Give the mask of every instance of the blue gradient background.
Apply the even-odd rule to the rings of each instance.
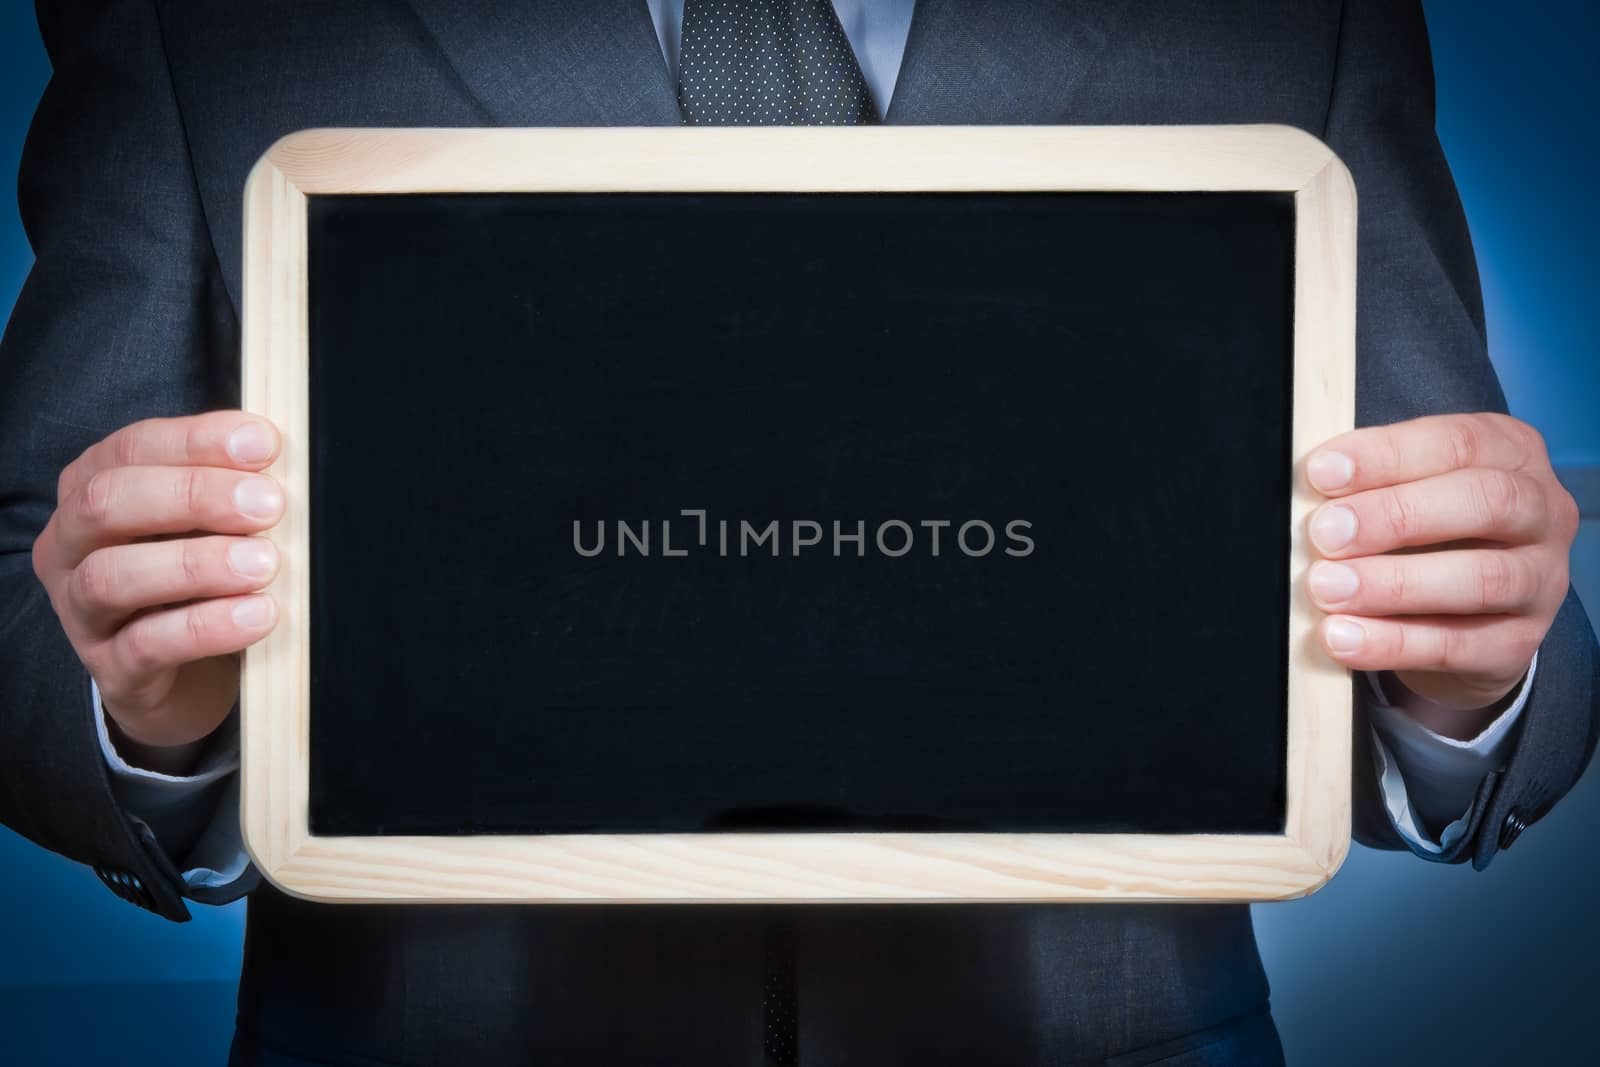
[[[1600,785],[1590,773],[1558,808],[1483,874],[1356,848],[1336,881],[1308,901],[1256,908],[1256,922],[1291,1065],[1568,1063],[1590,1058],[1598,1044],[1590,1019],[1600,987],[1600,925],[1591,902],[1600,878]],[[1593,104],[1600,86],[1591,61],[1600,49],[1600,8],[1590,0],[1538,3],[1428,2],[1440,96],[1439,128],[1470,217],[1488,305],[1492,352],[1514,412],[1544,430],[1562,472],[1590,485],[1574,576],[1592,612],[1600,599],[1600,359],[1592,277],[1600,271],[1600,233],[1590,192],[1598,170]],[[174,926],[117,900],[91,874],[0,828],[0,1064],[210,1064],[224,1059],[240,957],[244,905],[197,910],[192,924]],[[8,313],[31,260],[14,207],[14,178],[26,126],[49,71],[28,3],[0,2],[0,318]]]

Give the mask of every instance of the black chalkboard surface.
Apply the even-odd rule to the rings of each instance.
[[[279,424],[286,444],[273,468],[291,503],[278,527],[280,625],[244,657],[242,809],[244,836],[260,871],[286,890],[323,900],[1262,900],[1309,893],[1339,866],[1349,835],[1350,675],[1315,650],[1303,524],[1315,501],[1297,462],[1353,420],[1354,198],[1347,171],[1314,137],[1279,127],[773,130],[324,130],[293,134],[264,155],[247,184],[243,315],[245,405]]]
[[[1288,194],[1002,194],[317,196],[308,201],[312,525],[311,832],[330,835],[685,831],[718,829],[1273,832],[1283,829],[1293,214]]]

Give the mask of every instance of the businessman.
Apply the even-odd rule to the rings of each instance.
[[[1356,836],[1369,845],[1482,868],[1544,814],[1579,776],[1595,747],[1599,655],[1566,573],[1577,516],[1533,429],[1509,417],[1486,355],[1482,306],[1465,222],[1433,129],[1432,74],[1419,7],[1396,0],[1245,0],[1157,5],[1114,0],[954,2],[612,0],[206,4],[177,0],[40,3],[40,25],[55,70],[28,139],[20,181],[22,215],[37,258],[0,350],[0,819],[42,845],[92,865],[113,892],[168,918],[251,893],[233,1064],[557,1064],[1268,1064],[1282,1061],[1246,907],[1236,906],[799,908],[783,911],[793,938],[774,953],[772,908],[317,906],[261,885],[238,845],[235,654],[271,631],[277,608],[263,590],[279,563],[261,534],[285,513],[283,492],[263,471],[281,447],[275,427],[237,411],[241,192],[247,169],[278,135],[309,126],[628,125],[803,123],[1289,123],[1324,138],[1352,170],[1359,193],[1358,429],[1320,447],[1302,473],[1325,498],[1308,527],[1322,559],[1307,574],[1325,654],[1356,670]],[[394,452],[425,446],[427,432],[395,416]]]

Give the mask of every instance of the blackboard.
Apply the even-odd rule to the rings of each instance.
[[[342,842],[647,840],[652,835],[777,840],[952,839],[1290,838],[1298,262],[1304,268],[1303,198],[1285,188],[577,189],[340,189],[302,194],[305,528],[306,664],[304,836],[336,851]]]

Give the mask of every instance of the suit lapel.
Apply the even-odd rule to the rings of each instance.
[[[559,125],[677,125],[681,121],[674,89],[644,0],[545,0],[504,5],[493,0],[408,0],[420,21],[483,110],[485,124],[516,126]],[[1041,124],[1073,121],[1072,101],[1120,31],[1130,0],[918,0],[886,122],[896,124]]]
[[[917,0],[902,64],[885,122],[900,124],[1043,124],[1072,122],[1072,100],[1113,42],[1125,16],[1129,0],[1077,0],[1068,3],[1043,0]]]
[[[533,3],[501,3],[494,0],[409,0],[412,9],[484,112],[486,124],[510,126],[577,125],[676,125],[681,121],[674,89],[644,0],[545,0]]]

